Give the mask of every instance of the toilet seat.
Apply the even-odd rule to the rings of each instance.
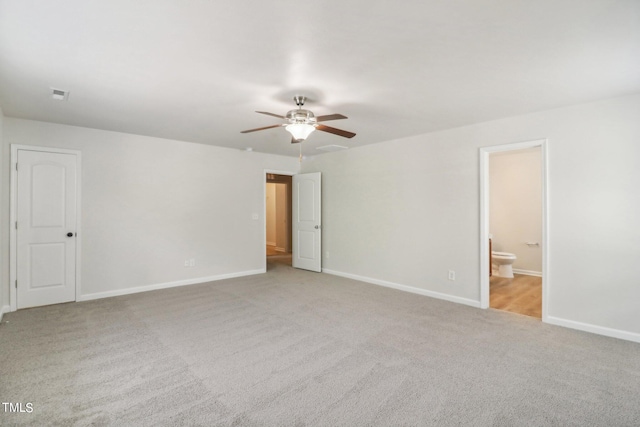
[[[503,252],[492,251],[492,256],[496,258],[509,259],[513,259],[514,261],[517,257],[516,258],[515,254]]]

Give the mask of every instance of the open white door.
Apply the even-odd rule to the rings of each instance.
[[[16,211],[17,265],[16,271],[17,309],[72,301],[76,300],[76,242],[77,220],[77,155],[70,154],[25,150],[17,150],[17,207]]]
[[[293,267],[317,272],[321,272],[321,173],[298,174],[293,176],[293,250],[292,263]]]

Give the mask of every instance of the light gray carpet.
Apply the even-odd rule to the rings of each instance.
[[[0,425],[81,425],[332,426],[462,425],[485,426],[545,425],[580,426],[640,426],[640,345],[549,325],[530,318],[491,310],[481,310],[327,275],[300,271],[279,263],[270,263],[268,274],[87,302],[50,306],[7,314],[0,326],[0,401],[5,402],[33,402],[32,414],[6,414],[0,406]]]

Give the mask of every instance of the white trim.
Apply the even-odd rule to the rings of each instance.
[[[10,312],[11,310],[11,309],[10,305],[5,305],[1,307],[0,308],[0,321],[1,323],[4,314]]]
[[[615,329],[590,324],[564,319],[552,316],[548,316],[546,320],[547,323],[559,326],[565,327],[582,331],[630,341],[640,343],[640,333],[636,333]]]
[[[262,184],[263,192],[262,196],[263,214],[263,244],[264,258],[264,269],[266,273],[267,267],[267,257],[266,248],[267,244],[266,237],[267,232],[266,215],[267,206],[266,205],[266,199],[267,195],[266,191],[267,178],[267,174],[271,174],[291,176],[295,175],[300,172],[283,171],[270,169],[264,169],[264,172],[262,176]],[[271,245],[275,247],[275,244]]]
[[[512,269],[513,273],[518,274],[532,276],[538,277],[542,277],[542,272],[519,269],[516,269],[514,268]]]
[[[480,308],[485,309],[489,307],[489,250],[488,246],[489,236],[489,157],[490,153],[510,151],[523,149],[540,147],[541,151],[542,217],[542,237],[541,241],[542,261],[542,321],[548,323],[548,313],[550,289],[549,246],[549,203],[547,139],[540,139],[531,141],[512,143],[479,148],[480,190],[480,237],[479,241],[480,247]]]
[[[76,155],[76,224],[76,261],[75,300],[78,301],[81,294],[81,243],[82,239],[81,220],[81,189],[81,151],[77,150],[55,148],[17,144],[11,144],[10,201],[10,247],[9,254],[10,258],[9,269],[10,278],[9,282],[10,294],[10,305],[11,311],[17,311],[17,295],[15,284],[17,273],[17,240],[16,229],[13,225],[17,219],[17,172],[16,168],[18,152],[19,150],[44,152]]]
[[[395,283],[354,274],[341,272],[324,268],[321,270],[324,273],[356,280],[376,285],[382,286],[429,297],[480,308],[480,303],[478,301],[447,294],[431,291],[424,289]]]
[[[267,270],[257,269],[253,270],[217,275],[213,276],[196,278],[169,282],[122,289],[115,290],[82,295],[77,301],[85,301],[111,297],[170,288],[191,285],[227,279],[265,273]]]

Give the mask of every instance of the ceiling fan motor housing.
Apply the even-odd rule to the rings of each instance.
[[[294,110],[290,110],[286,115],[287,120],[292,124],[312,124],[310,125],[316,124],[317,121],[314,114],[311,111],[303,109],[298,109]]]

